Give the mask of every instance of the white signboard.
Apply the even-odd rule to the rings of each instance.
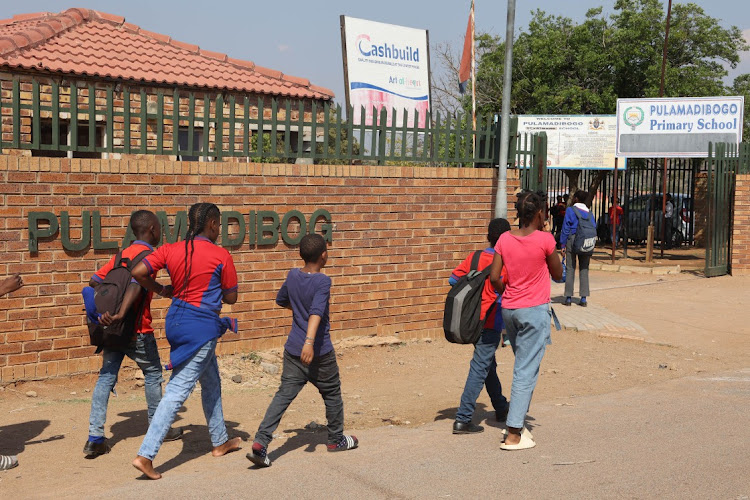
[[[548,168],[559,169],[613,169],[615,158],[616,128],[616,117],[612,115],[539,116],[531,115],[518,115],[518,133],[533,133],[546,132],[548,144],[547,152]],[[625,168],[625,164],[619,164],[618,168]]]
[[[742,141],[744,97],[673,98],[617,99],[617,155],[621,157],[707,157],[709,142],[723,142],[738,143]]]
[[[379,115],[381,108],[385,108],[388,114],[387,125],[392,125],[392,110],[396,109],[396,125],[401,127],[404,110],[408,110],[408,125],[412,127],[416,110],[419,114],[419,126],[424,127],[426,115],[430,108],[428,36],[427,31],[349,17],[341,15],[342,37],[347,103],[353,107],[353,124],[361,124],[361,111],[364,106],[366,124],[373,124],[373,112]]]

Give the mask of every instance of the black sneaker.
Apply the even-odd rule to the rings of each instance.
[[[86,458],[95,458],[101,455],[109,453],[111,449],[107,443],[106,439],[101,442],[95,443],[91,441],[87,441],[84,447],[83,452]]]
[[[165,442],[169,441],[173,441],[177,440],[181,438],[183,434],[183,428],[170,428],[164,439]]]
[[[271,462],[267,455],[267,448],[261,445],[260,443],[254,442],[252,446],[252,451],[246,454],[246,458],[252,462],[259,467],[263,468],[271,466]]]
[[[356,436],[350,435],[343,435],[338,443],[328,444],[327,449],[328,452],[332,452],[345,451],[357,448],[358,446],[358,440]]]
[[[472,422],[465,423],[457,421],[454,421],[453,428],[453,434],[469,434],[480,433],[484,431],[484,427],[470,423]]]

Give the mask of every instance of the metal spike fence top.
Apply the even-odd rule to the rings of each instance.
[[[423,121],[418,111],[374,109],[368,122],[366,109],[342,108],[327,102],[268,98],[228,93],[209,93],[171,87],[153,88],[113,82],[94,82],[13,74],[0,81],[0,112],[3,121],[0,149],[24,149],[41,156],[106,157],[110,154],[167,155],[188,160],[219,160],[229,157],[241,157],[260,162],[293,162],[300,159],[320,163],[428,164],[434,166],[493,166],[498,164],[498,124],[493,116],[478,116],[476,129],[472,126],[470,114],[448,115],[428,112]],[[540,145],[525,135],[519,138],[512,155],[520,168],[535,164]],[[358,124],[353,124],[353,116],[359,116]],[[476,152],[471,151],[476,140]]]

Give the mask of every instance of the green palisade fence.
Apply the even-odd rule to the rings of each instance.
[[[389,122],[386,110],[373,111],[373,124],[365,123],[366,109],[343,108],[328,102],[278,99],[223,93],[209,93],[177,88],[146,88],[125,83],[88,82],[20,75],[2,81],[0,105],[3,121],[0,149],[26,149],[39,156],[100,157],[104,154],[170,155],[185,159],[219,160],[229,157],[241,157],[264,162],[293,162],[301,159],[317,163],[427,164],[434,166],[492,166],[498,163],[498,125],[492,116],[478,116],[476,128],[471,125],[471,115],[446,115],[427,113],[421,126],[418,112],[391,110]],[[518,165],[537,165],[540,145],[531,136],[513,141],[511,157],[516,156]],[[360,117],[358,125],[351,121],[354,116]]]

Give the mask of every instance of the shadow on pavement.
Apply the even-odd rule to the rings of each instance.
[[[489,411],[487,406],[483,403],[477,403],[474,414],[474,421],[478,422],[485,419],[494,418],[494,410]],[[448,420],[454,420],[458,409],[458,407],[452,407],[437,411],[438,412],[433,421]]]
[[[33,440],[38,436],[50,425],[50,420],[37,420],[26,422],[4,426],[0,426],[0,444],[3,454],[12,455],[17,455],[24,451],[27,445],[44,443],[58,440],[66,438],[62,435],[57,435],[43,439]]]
[[[117,415],[126,419],[119,421],[112,425],[110,430],[112,437],[108,439],[108,443],[112,448],[119,442],[129,438],[144,437],[148,429],[148,418],[147,409],[140,410],[121,413]],[[186,412],[186,407],[181,407],[175,420],[175,423],[183,418],[178,414]]]
[[[316,430],[311,430],[306,428],[288,429],[283,432],[288,433],[297,433],[288,439],[279,447],[269,452],[268,456],[271,461],[274,461],[286,454],[300,448],[307,447],[304,451],[310,453],[314,452],[318,445],[327,443],[327,430],[326,426],[322,426]],[[259,469],[259,467],[252,465],[249,469]]]

